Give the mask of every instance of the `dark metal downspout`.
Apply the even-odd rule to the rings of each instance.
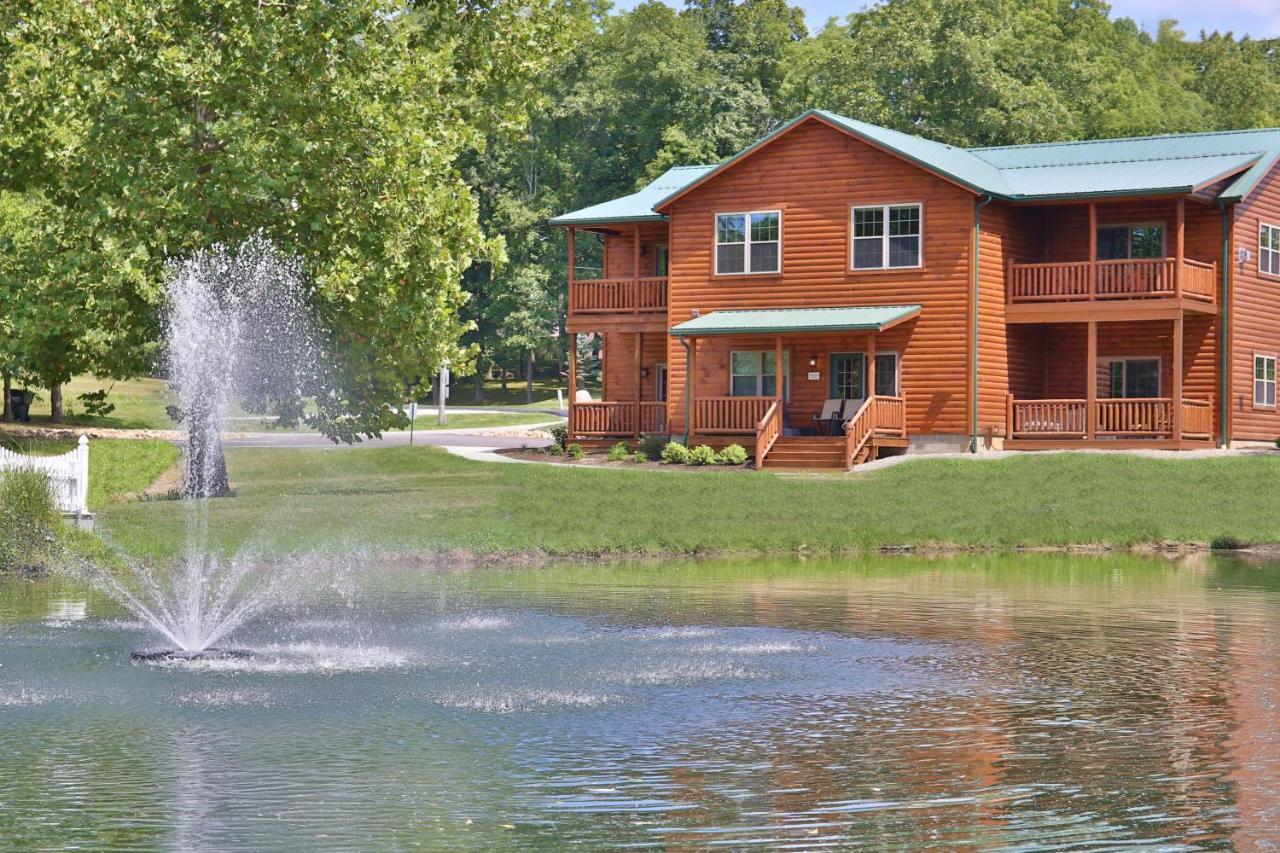
[[[973,304],[971,338],[973,350],[971,374],[971,435],[970,452],[976,454],[978,450],[979,432],[979,354],[980,348],[979,331],[980,281],[981,209],[993,200],[993,196],[985,195],[975,204],[975,232],[973,249],[972,278],[972,294]]]
[[[679,340],[685,352],[685,383],[684,387],[685,407],[684,431],[681,437],[681,443],[687,446],[688,442],[691,407],[691,381],[688,368],[690,356],[690,347],[687,338],[683,336],[679,336]]]
[[[1231,236],[1229,213],[1233,213],[1234,208],[1229,207],[1223,199],[1219,198],[1217,203],[1222,215],[1222,254],[1220,316],[1220,352],[1219,363],[1220,407],[1220,445],[1224,448],[1229,447],[1228,419],[1230,402],[1228,388],[1231,355],[1229,351],[1229,320],[1231,307],[1229,288],[1230,277],[1229,265],[1233,262],[1230,256]]]

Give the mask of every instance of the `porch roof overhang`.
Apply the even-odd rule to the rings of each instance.
[[[776,334],[799,332],[883,331],[915,316],[922,310],[920,304],[919,305],[763,309],[714,311],[674,326],[669,331],[670,335],[680,337],[723,335]]]

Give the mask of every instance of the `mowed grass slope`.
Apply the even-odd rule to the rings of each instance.
[[[417,551],[540,552],[571,555],[618,550],[639,553],[695,553],[703,551],[825,551],[898,545],[1019,546],[1101,544],[1119,546],[1161,540],[1206,541],[1224,535],[1252,541],[1280,541],[1280,456],[1177,460],[1076,454],[1028,455],[998,461],[924,460],[858,476],[807,478],[715,470],[601,470],[467,462],[432,448],[312,450],[238,449],[228,455],[236,497],[211,502],[211,530],[220,547],[231,550],[249,543],[269,551],[313,547]],[[182,508],[177,502],[110,503],[99,516],[102,524],[121,545],[138,554],[171,554],[182,543]]]
[[[177,461],[179,453],[178,448],[170,442],[157,440],[93,439],[89,444],[89,463],[90,471],[88,501],[90,509],[96,511],[111,501],[132,498],[144,491],[167,469]],[[76,447],[77,439],[73,437],[58,440],[28,439],[0,433],[0,445],[20,453],[35,455],[61,455]]]

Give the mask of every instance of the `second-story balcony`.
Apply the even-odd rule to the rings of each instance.
[[[1215,302],[1218,279],[1217,265],[1184,258],[1180,268],[1176,258],[1160,258],[1034,263],[1010,263],[1007,276],[1008,301],[1015,304],[1031,303],[1080,302],[1100,300],[1189,299],[1211,304]]]
[[[569,285],[569,315],[666,315],[668,301],[666,276],[651,276],[598,279],[575,279]]]

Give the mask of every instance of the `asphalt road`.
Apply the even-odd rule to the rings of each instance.
[[[409,445],[411,436],[407,431],[386,433],[380,439],[367,439],[352,445],[334,443],[323,436],[315,433],[259,433],[223,439],[224,446],[235,447],[342,449]],[[471,434],[434,430],[430,431],[414,431],[413,445],[438,446],[494,447],[498,448],[541,447],[551,443],[547,440],[527,437]]]

